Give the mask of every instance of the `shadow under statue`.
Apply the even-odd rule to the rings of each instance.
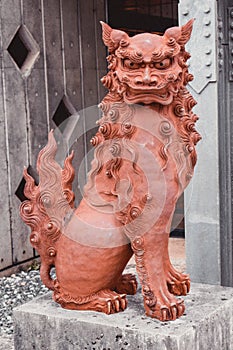
[[[135,255],[136,266],[141,285],[146,315],[162,320],[174,320],[182,315],[185,309],[183,300],[177,298],[173,295],[186,295],[190,288],[189,276],[176,271],[170,261],[168,253],[168,242],[172,219],[177,201],[192,177],[196,159],[195,145],[201,139],[194,127],[198,117],[191,111],[196,102],[184,86],[194,78],[188,71],[187,61],[190,56],[185,50],[185,46],[191,35],[193,20],[190,20],[185,26],[167,29],[163,36],[148,33],[140,34],[130,37],[123,31],[113,29],[105,23],[101,22],[103,30],[103,40],[109,51],[108,62],[109,72],[102,79],[102,83],[109,91],[99,106],[102,111],[102,118],[98,121],[99,129],[91,141],[96,150],[82,200],[78,208],[74,208],[74,195],[72,191],[72,182],[75,174],[72,165],[73,152],[66,158],[63,170],[55,160],[57,145],[51,130],[48,145],[39,153],[37,166],[40,180],[39,185],[35,185],[34,179],[24,169],[26,201],[21,204],[21,216],[25,223],[31,227],[30,241],[41,257],[41,277],[44,284],[53,291],[53,299],[66,309],[93,310],[110,314],[125,310],[127,303],[126,294],[136,294],[137,284],[135,275],[122,273],[131,256]],[[56,269],[56,279],[51,279],[50,270],[54,265]]]

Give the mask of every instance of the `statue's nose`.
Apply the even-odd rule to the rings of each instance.
[[[144,73],[143,78],[143,82],[144,84],[148,84],[148,86],[151,82],[151,78],[150,71],[149,67],[146,67]]]
[[[135,77],[135,81],[136,85],[150,85],[156,86],[157,84],[157,78],[156,76],[151,74],[151,72],[150,67],[146,67],[143,73],[144,74],[138,75],[139,76]]]

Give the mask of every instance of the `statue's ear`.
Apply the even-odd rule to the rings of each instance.
[[[174,38],[178,44],[183,45],[184,45],[189,41],[192,31],[194,20],[195,19],[190,19],[185,25],[181,27],[174,27],[170,28],[165,31],[164,35],[167,39]]]
[[[128,33],[122,32],[124,31],[112,29],[109,25],[101,21],[100,22],[102,26],[102,36],[104,44],[107,46],[110,53],[114,52],[119,46],[123,41],[125,45],[129,42],[129,38],[127,34]]]

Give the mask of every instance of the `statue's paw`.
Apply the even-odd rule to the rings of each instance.
[[[89,296],[81,297],[77,296],[73,297],[65,293],[58,289],[56,289],[53,294],[53,298],[56,302],[60,303],[63,308],[77,310],[85,310],[101,312],[108,314],[116,313],[125,310],[127,306],[126,294],[119,294],[115,292],[108,289],[100,290],[100,291]]]
[[[166,300],[161,300],[159,297],[157,300],[156,306],[150,308],[146,305],[146,315],[153,318],[156,318],[163,322],[167,321],[171,321],[175,320],[181,316],[182,316],[185,310],[184,300],[176,300],[173,302],[167,302],[169,301],[163,302]]]
[[[188,295],[186,294],[189,293],[190,289],[190,281],[189,277],[187,277],[182,280],[176,280],[176,279],[168,281],[167,283],[170,294],[171,293],[178,296],[184,295]]]
[[[170,293],[180,296],[181,295],[187,295],[188,292],[189,294],[190,288],[190,279],[188,274],[184,274],[176,270],[175,269],[173,266],[170,266],[169,268],[165,270],[166,272],[166,277],[168,289]]]
[[[129,295],[133,295],[136,294],[137,290],[137,283],[136,276],[132,274],[128,273],[130,274],[126,274],[122,275],[116,287],[116,292],[120,293],[124,293]]]
[[[127,304],[126,294],[119,294],[113,291],[109,290],[103,290],[99,292],[98,293],[98,297],[97,295],[94,301],[93,299],[93,306],[91,309],[96,311],[103,312],[107,314],[111,314],[126,310]]]

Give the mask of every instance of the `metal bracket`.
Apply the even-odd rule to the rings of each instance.
[[[191,58],[189,61],[189,71],[194,74],[195,80],[189,84],[199,95],[209,82],[215,82],[217,78],[216,41],[217,31],[216,29],[217,25],[216,16],[217,18],[216,4],[216,0],[206,0],[202,2],[199,0],[180,0],[179,9],[180,24],[183,25],[191,18],[195,18],[196,20],[194,24],[193,32],[190,40],[187,44],[187,49],[191,54]]]
[[[229,7],[231,8],[228,8],[228,24],[229,42],[229,81],[233,81],[233,7]]]

